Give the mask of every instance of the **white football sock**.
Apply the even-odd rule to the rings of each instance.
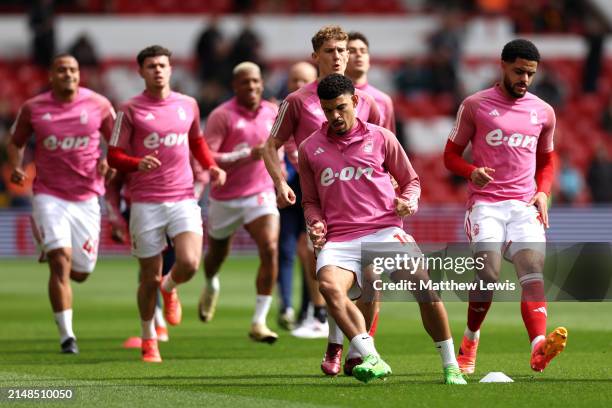
[[[171,272],[164,277],[162,278],[162,282],[161,286],[164,291],[167,292],[171,292],[177,285],[177,283],[173,280]]]
[[[60,338],[60,342],[62,343],[71,337],[76,339],[72,326],[72,319],[73,313],[72,309],[67,309],[60,312],[54,313],[54,318],[59,330]]]
[[[534,351],[536,345],[542,340],[546,338],[544,337],[546,336],[540,335],[535,338],[534,339],[531,343],[531,350],[533,353],[533,349]]]
[[[143,340],[146,339],[156,339],[157,335],[155,329],[154,319],[150,319],[152,320],[145,321],[141,321],[141,337]]]
[[[156,327],[166,328],[167,327],[166,322],[163,316],[163,309],[158,306],[156,306],[155,310],[154,319],[154,323]]]
[[[272,295],[257,295],[256,300],[255,311],[252,320],[253,324],[259,323],[260,324],[265,324],[267,315],[269,311],[272,301]]]
[[[451,366],[458,367],[458,364],[456,360],[453,339],[449,337],[449,339],[442,341],[438,342],[434,342],[436,348],[440,354],[442,362],[444,368]]]
[[[350,343],[349,346],[347,354],[347,359],[350,359],[357,358],[361,357],[360,353],[356,350],[352,343]]]
[[[380,357],[377,351],[375,348],[373,338],[366,332],[359,334],[352,339],[351,340],[351,344],[363,358],[371,354]]]
[[[344,334],[338,326],[334,318],[330,315],[328,315],[328,326],[329,330],[328,333],[328,343],[331,343],[343,345],[344,338]]]
[[[207,276],[205,279],[205,283],[207,288],[215,292],[219,292],[220,288],[220,283],[218,275],[215,275],[215,276],[209,279]]]
[[[467,326],[464,332],[464,336],[468,338],[469,340],[474,341],[479,339],[480,335],[480,330],[478,330],[475,332],[471,331]]]

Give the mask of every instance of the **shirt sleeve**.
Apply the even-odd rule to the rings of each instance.
[[[316,185],[315,175],[311,167],[306,153],[305,152],[304,143],[302,143],[298,150],[300,158],[299,163],[300,184],[302,192],[302,206],[304,210],[304,216],[307,225],[312,225],[314,222],[319,221],[325,222]]]
[[[421,192],[419,177],[410,162],[405,152],[396,137],[389,132],[383,133],[385,144],[385,153],[384,166],[398,183],[398,196],[406,200],[418,200],[420,196]]]
[[[33,133],[33,128],[31,124],[31,110],[30,106],[26,102],[20,109],[18,113],[15,121],[10,130],[11,142],[18,147],[23,147],[27,142]]]
[[[362,92],[361,98],[363,98],[364,102],[370,105],[369,114],[367,120],[368,123],[370,123],[387,128],[383,122],[383,119],[380,111],[374,99],[368,95]]]
[[[271,137],[275,138],[285,143],[290,137],[294,135],[297,125],[298,117],[299,117],[297,113],[299,109],[297,99],[291,96],[294,94],[290,94],[281,104],[274,123],[271,130]]]
[[[550,105],[547,105],[547,121],[543,126],[542,131],[538,139],[538,143],[537,150],[538,153],[548,153],[554,151],[554,143],[553,139],[556,125],[556,118],[555,113],[553,109]]]
[[[397,134],[396,129],[396,122],[394,108],[392,99],[389,97],[385,99],[385,110],[384,127],[391,131],[393,134]]]
[[[118,147],[124,149],[125,151],[129,151],[133,128],[132,118],[130,112],[129,105],[122,106],[117,114],[114,124],[110,140],[109,145],[113,147]]]
[[[457,145],[462,146],[467,146],[474,134],[476,129],[475,126],[475,102],[471,99],[465,99],[458,109],[455,123],[449,135],[448,139]]]
[[[102,115],[102,120],[100,128],[100,132],[103,138],[108,142],[109,142],[111,138],[115,120],[117,115],[112,105],[108,100],[104,98],[103,100]]]

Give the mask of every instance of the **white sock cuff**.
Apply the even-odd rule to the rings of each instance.
[[[541,282],[545,281],[542,273],[530,273],[519,278],[519,282],[522,287],[526,284],[539,281]]]
[[[206,277],[205,282],[207,288],[211,289],[215,292],[219,292],[220,288],[220,281],[218,275],[216,275],[211,278]]]
[[[449,339],[437,342],[434,342],[435,346],[439,352],[442,360],[442,364],[444,368],[451,366],[458,366],[455,355],[454,345],[452,337]]]
[[[265,324],[267,315],[269,311],[272,301],[272,295],[257,295],[256,300],[255,311],[253,316],[252,323],[257,324]]]
[[[339,327],[336,322],[331,315],[328,315],[327,323],[329,328],[328,335],[328,343],[340,344],[341,346],[344,342],[344,334]]]
[[[470,330],[467,326],[464,332],[464,336],[468,338],[469,340],[474,341],[479,339],[480,335],[480,329],[474,332]]]
[[[544,339],[545,339],[545,337],[544,335],[540,335],[533,339],[533,340],[531,343],[531,351],[533,352],[534,349],[537,344]]]
[[[152,319],[147,321],[141,320],[141,338],[144,339],[156,339],[157,337],[156,331],[155,328],[154,319]]]

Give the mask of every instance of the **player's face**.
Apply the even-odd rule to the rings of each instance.
[[[333,132],[339,135],[343,135],[353,128],[355,120],[355,109],[357,105],[358,98],[356,95],[344,94],[334,99],[328,100],[321,100],[321,106],[329,125]]]
[[[352,76],[362,75],[367,73],[370,67],[370,59],[368,47],[362,40],[355,40],[349,41],[348,45],[349,55],[349,59],[347,67],[347,73]]]
[[[348,60],[348,53],[346,41],[341,41],[331,39],[333,40],[328,40],[320,47],[318,51],[313,53],[312,56],[319,69],[320,76],[324,77],[330,74],[335,73],[344,74]]]
[[[250,68],[249,70],[243,71],[237,74],[233,80],[233,89],[239,104],[251,109],[256,109],[260,103],[263,90],[263,83],[260,72]]]
[[[288,79],[288,88],[289,92],[293,92],[307,84],[312,82],[316,80],[316,70],[312,66],[308,67],[304,66],[305,67],[297,67],[290,71]]]
[[[50,81],[52,89],[56,92],[63,93],[74,93],[78,88],[80,77],[79,65],[75,58],[67,56],[55,59],[51,68],[50,75]]]
[[[144,60],[142,65],[139,69],[139,74],[144,80],[147,89],[162,89],[168,87],[171,74],[171,68],[168,56],[161,56],[149,57]]]
[[[517,58],[514,62],[510,63],[511,62],[502,61],[503,80],[503,86],[510,96],[514,98],[522,98],[526,93],[533,80],[537,70],[538,64],[536,61],[532,61],[520,58]]]

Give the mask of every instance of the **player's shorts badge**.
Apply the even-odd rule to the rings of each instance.
[[[479,224],[474,224],[472,228],[472,234],[473,236],[477,236],[479,233]]]

